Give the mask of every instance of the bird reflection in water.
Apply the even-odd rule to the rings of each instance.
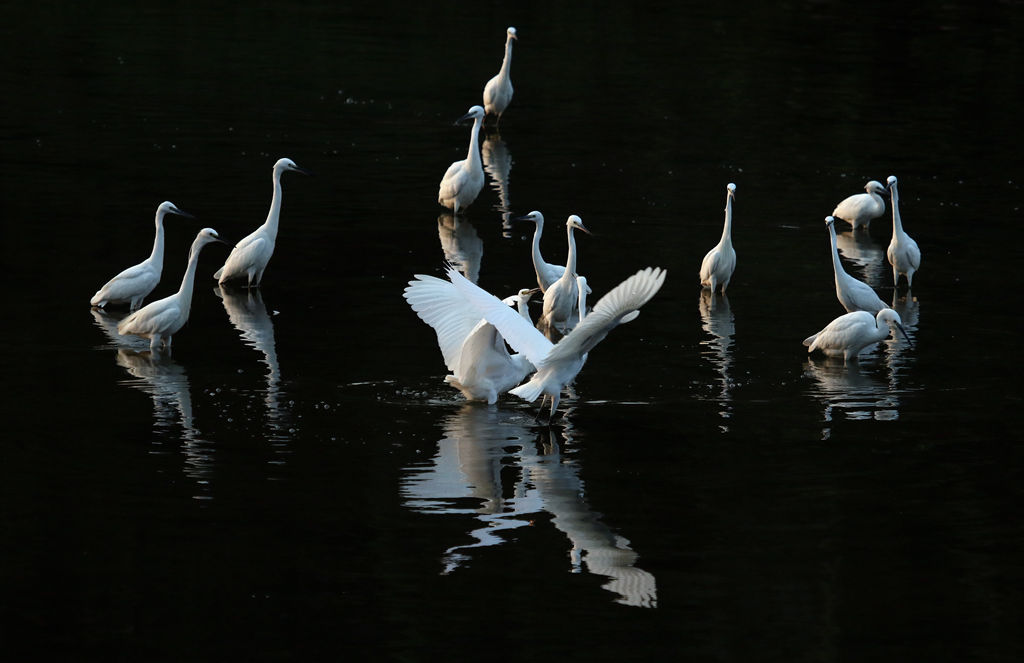
[[[438,452],[429,463],[406,468],[400,489],[408,508],[422,513],[474,515],[479,526],[469,532],[474,542],[449,548],[444,554],[444,574],[450,573],[469,561],[471,550],[505,543],[499,532],[527,526],[543,511],[552,515],[551,523],[570,539],[570,570],[575,573],[585,571],[610,578],[603,588],[617,595],[617,603],[653,608],[657,602],[655,577],[634,565],[639,557],[627,541],[602,522],[601,515],[588,506],[578,464],[565,460],[560,449],[571,440],[571,423],[559,430],[549,429],[536,433],[526,426],[531,422],[523,413],[469,403],[444,421],[444,436],[438,443]]]
[[[720,388],[715,397],[721,408],[719,414],[725,421],[732,417],[732,397],[731,392],[733,381],[729,374],[733,362],[732,353],[733,337],[735,333],[734,317],[731,311],[727,295],[720,293],[714,293],[706,288],[701,290],[699,300],[699,308],[702,321],[702,327],[709,337],[700,342],[702,347],[701,354],[706,357],[719,374],[717,381]],[[721,426],[722,432],[728,432],[728,427],[724,422]]]
[[[870,234],[864,228],[837,233],[837,248],[843,256],[860,270],[863,276],[863,281],[873,288],[878,289],[882,287],[883,277],[888,267],[885,256],[885,247],[871,238]]]
[[[510,238],[512,234],[511,213],[511,204],[509,192],[509,176],[512,164],[512,158],[506,144],[498,133],[489,133],[482,142],[481,151],[484,170],[490,179],[490,186],[497,192],[499,199],[497,209],[501,215],[502,219],[503,237]]]
[[[895,291],[893,296],[892,307],[899,315],[907,335],[913,339],[918,328],[920,311],[918,299],[908,290],[902,295]],[[906,339],[900,336],[892,337],[883,342],[887,348],[889,366],[893,373],[900,372],[910,360],[911,355],[904,352],[910,347]]]
[[[823,428],[822,439],[827,440],[831,435],[831,424],[838,413],[843,413],[848,420],[895,420],[899,418],[900,395],[896,384],[879,376],[880,365],[873,359],[845,364],[842,357],[808,357],[805,374],[816,382],[811,392],[823,402],[823,418],[827,425]]]
[[[441,213],[438,218],[438,231],[441,245],[446,261],[450,263],[468,279],[474,283],[478,282],[483,252],[483,242],[473,225],[468,221],[457,217],[450,213]]]

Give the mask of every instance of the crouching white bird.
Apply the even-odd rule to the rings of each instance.
[[[118,333],[124,335],[135,335],[150,339],[150,349],[154,352],[163,344],[170,350],[173,335],[183,327],[189,318],[196,269],[200,252],[204,246],[212,242],[228,243],[220,239],[216,231],[210,228],[203,228],[197,235],[191,246],[187,267],[178,292],[162,299],[154,301],[123,319],[118,325]]]
[[[913,276],[920,266],[921,260],[921,252],[916,242],[904,231],[899,210],[899,198],[896,176],[889,176],[887,181],[890,189],[893,220],[893,235],[887,250],[887,258],[893,268],[894,287],[898,287],[900,274],[906,275],[908,289],[912,286]]]
[[[856,359],[861,351],[887,338],[891,333],[894,337],[897,330],[910,342],[899,316],[892,308],[884,308],[874,315],[866,311],[856,311],[845,314],[835,319],[819,332],[805,339],[802,344],[808,347],[808,352],[820,351],[828,356],[842,356],[845,362]]]
[[[837,297],[843,306],[848,312],[858,311],[867,311],[873,315],[884,308],[889,307],[878,296],[870,286],[847,273],[842,265],[837,246],[837,238],[834,226],[834,219],[831,215],[824,219],[830,235],[832,257],[834,272],[834,277]]]
[[[538,369],[530,380],[508,392],[531,402],[542,396],[551,399],[549,424],[555,417],[562,389],[579,373],[590,351],[617,325],[634,320],[639,314],[638,309],[655,295],[664,283],[666,273],[663,269],[650,267],[638,272],[621,283],[604,296],[573,330],[554,344],[530,323],[499,300],[466,279],[453,268],[448,269],[449,279],[477,308],[486,320],[495,327],[513,349],[524,355]]]
[[[137,310],[146,296],[158,285],[162,271],[165,245],[164,218],[168,213],[191,218],[195,218],[190,214],[183,211],[170,202],[166,201],[158,206],[155,219],[156,233],[151,254],[146,260],[119,273],[98,290],[90,301],[90,305],[102,308],[110,304],[119,304],[128,303],[131,311]]]
[[[496,116],[495,126],[499,123],[502,114],[508,106],[513,96],[513,88],[510,78],[510,71],[512,55],[512,42],[517,39],[517,32],[515,27],[508,27],[506,33],[505,53],[499,73],[489,80],[485,86],[483,93],[484,108],[487,114]]]
[[[434,277],[420,274],[415,276],[403,293],[404,297],[420,318],[434,329],[446,365],[452,374],[445,377],[445,382],[460,390],[468,400],[481,400],[493,405],[500,395],[519,385],[534,368],[523,354],[511,355],[501,334],[483,318],[482,314],[453,283]],[[501,304],[507,307],[516,306],[518,313],[528,325],[532,325],[526,305],[535,290],[522,289],[516,295],[506,298]]]
[[[736,253],[732,244],[731,233],[733,214],[733,202],[736,196],[736,187],[735,183],[728,183],[727,188],[727,196],[724,225],[720,242],[706,254],[702,262],[700,272],[700,282],[702,286],[710,288],[713,293],[720,284],[722,294],[724,294],[733,274],[736,264]]]
[[[865,193],[851,195],[840,202],[835,208],[831,216],[842,220],[852,225],[854,229],[860,228],[867,229],[872,219],[882,216],[885,211],[885,202],[882,196],[886,189],[880,182],[871,180],[865,184]]]
[[[259,286],[264,272],[275,248],[282,202],[282,192],[281,177],[284,172],[293,171],[308,175],[309,171],[299,167],[291,159],[283,158],[277,161],[273,168],[273,184],[274,188],[271,206],[265,222],[252,233],[241,240],[235,245],[224,264],[213,276],[221,284],[233,279],[246,278],[248,287]]]
[[[456,216],[476,199],[483,187],[485,181],[479,142],[479,131],[486,113],[481,106],[472,106],[466,114],[457,120],[456,124],[469,119],[474,119],[466,159],[453,162],[446,171],[439,185],[438,203],[452,210]]]

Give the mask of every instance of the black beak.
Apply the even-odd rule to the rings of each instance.
[[[913,349],[914,345],[904,328],[902,324],[899,323],[895,323],[906,340],[909,346]]]

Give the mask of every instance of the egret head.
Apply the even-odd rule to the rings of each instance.
[[[204,228],[197,233],[196,241],[204,245],[213,242],[228,244],[229,243],[223,240],[215,230],[211,228]]]
[[[281,158],[275,163],[274,168],[275,173],[279,173],[289,171],[297,172],[308,175],[312,173],[309,171],[300,167],[289,158]]]
[[[544,218],[541,212],[535,210],[523,216],[515,217],[511,220],[520,221],[531,221],[536,223],[539,225],[543,224]]]
[[[897,185],[897,179],[895,175],[890,175],[887,179],[887,187],[885,188],[891,189]]]
[[[835,220],[833,216],[826,216],[825,219],[825,223],[826,227],[829,227],[833,225]]]
[[[192,214],[185,212],[169,201],[165,201],[158,206],[158,216],[163,216],[169,213],[191,218],[195,218]]]
[[[866,192],[876,194],[880,194],[885,193],[886,187],[877,181],[872,180],[866,183],[865,188]]]
[[[882,323],[886,324],[894,336],[897,329],[913,348],[913,344],[906,332],[900,317],[896,311],[890,308],[883,308],[876,315],[876,321]]]
[[[578,216],[574,214],[569,216],[566,223],[567,227],[581,230],[588,234],[592,234],[583,224],[582,219]]]
[[[587,280],[585,276],[579,275],[576,277],[577,285],[580,291],[586,292],[588,288]]]
[[[508,27],[507,30],[507,35],[509,39],[517,39],[517,32],[515,27]]]
[[[456,125],[469,120],[476,120],[478,119],[482,121],[485,116],[485,112],[484,108],[478,105],[473,105],[466,114],[460,117],[456,122]]]
[[[736,193],[737,187],[735,183],[727,183],[727,189],[728,195],[734,198],[736,197]]]

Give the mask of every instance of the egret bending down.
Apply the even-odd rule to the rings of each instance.
[[[439,186],[438,202],[443,206],[452,209],[455,215],[459,214],[461,208],[465,208],[476,199],[484,185],[484,175],[479,144],[479,131],[486,113],[481,106],[474,106],[455,123],[473,119],[467,158],[451,163],[444,175]]]
[[[155,219],[156,233],[151,254],[146,260],[119,273],[98,290],[90,301],[90,305],[102,308],[109,304],[129,303],[130,311],[138,310],[143,300],[158,285],[162,272],[165,238],[163,222],[166,214],[175,214],[190,218],[194,218],[191,214],[184,212],[168,200],[158,206]]]
[[[727,197],[723,232],[719,243],[705,255],[701,265],[700,274],[700,282],[703,287],[709,287],[713,293],[720,283],[722,292],[724,294],[733,274],[736,264],[736,253],[732,245],[731,232],[733,213],[733,202],[736,196],[736,187],[735,183],[728,183],[727,188]]]
[[[566,325],[578,303],[578,292],[576,266],[576,242],[574,236],[574,230],[578,229],[590,235],[589,230],[584,226],[580,217],[576,215],[570,215],[566,222],[568,245],[568,252],[566,265],[561,277],[557,280],[544,292],[543,311],[540,320],[542,326],[549,329],[557,325]]]
[[[889,308],[884,308],[874,315],[865,311],[856,311],[845,314],[835,319],[819,332],[805,339],[803,345],[808,346],[808,353],[818,350],[829,356],[842,356],[845,362],[856,359],[861,351],[885,339],[891,334],[895,337],[897,328],[910,343],[909,339],[897,313]]]
[[[275,249],[282,201],[281,177],[284,172],[293,171],[308,175],[310,171],[300,168],[289,158],[282,158],[276,162],[273,168],[273,182],[274,188],[272,202],[266,221],[252,233],[238,242],[232,250],[224,264],[213,276],[222,285],[231,279],[247,278],[247,287],[259,286],[265,269]]]
[[[510,71],[512,55],[512,42],[517,39],[516,27],[508,27],[506,33],[505,53],[499,73],[486,83],[483,93],[484,108],[487,114],[496,116],[495,127],[500,123],[501,116],[511,101],[513,94],[513,88],[510,78]]]
[[[908,290],[912,285],[913,274],[918,270],[921,260],[921,253],[917,244],[903,229],[899,208],[899,201],[896,176],[889,176],[887,181],[890,189],[893,218],[893,235],[887,250],[887,258],[893,268],[894,287],[898,286],[900,273],[906,276]]]
[[[638,309],[656,294],[664,282],[666,272],[659,268],[647,268],[638,272],[621,283],[600,299],[590,312],[571,332],[554,344],[525,319],[495,297],[470,282],[453,268],[448,268],[448,275],[453,284],[474,304],[488,322],[494,325],[511,347],[524,355],[538,370],[529,381],[509,391],[530,403],[542,395],[551,399],[549,424],[555,417],[562,389],[579,373],[588,354],[610,331],[620,324],[631,321],[639,315]]]
[[[178,292],[162,299],[154,301],[122,320],[118,326],[118,333],[124,335],[135,335],[150,339],[150,348],[154,353],[162,343],[170,350],[173,335],[183,327],[189,318],[196,269],[200,252],[205,245],[214,242],[228,243],[220,239],[216,231],[210,228],[203,228],[197,235],[191,246],[187,267]]]
[[[868,181],[865,186],[865,193],[851,195],[839,203],[832,212],[832,216],[851,224],[854,229],[861,228],[867,229],[872,219],[882,216],[885,211],[885,202],[882,196],[886,188],[880,183],[876,181]]]
[[[834,219],[831,215],[824,219],[830,235],[830,237],[836,294],[840,302],[848,312],[858,311],[867,311],[873,315],[879,311],[888,307],[878,296],[870,286],[847,273],[842,265],[837,246],[837,238],[834,226]]]
[[[435,330],[445,363],[452,374],[445,377],[445,382],[460,390],[468,400],[481,400],[493,405],[501,394],[520,384],[534,368],[523,354],[510,355],[503,338],[493,325],[484,320],[481,313],[452,282],[426,275],[416,275],[405,290],[403,296],[420,318]],[[502,303],[507,306],[516,306],[520,315],[531,325],[527,304],[535,290],[522,289],[518,294],[505,299]]]

